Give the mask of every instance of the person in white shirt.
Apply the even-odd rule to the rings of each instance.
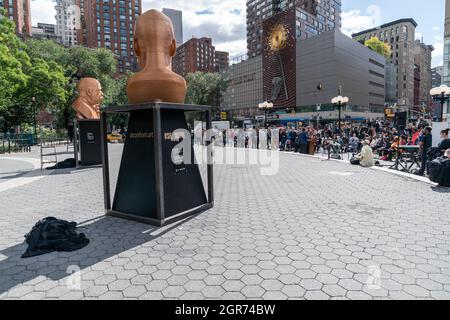
[[[361,152],[357,157],[360,161],[360,165],[364,167],[371,167],[375,165],[374,159],[374,155],[371,147],[370,146],[370,142],[366,140],[367,141],[363,141],[363,146]]]

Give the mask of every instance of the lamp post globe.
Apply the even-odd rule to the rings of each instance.
[[[264,127],[266,127],[267,121],[267,115],[268,111],[274,107],[274,104],[270,102],[264,101],[258,105],[259,109],[264,111],[264,116],[265,114],[264,121]]]
[[[450,88],[446,85],[441,85],[441,86],[433,88],[430,90],[430,94],[433,98],[435,101],[439,101],[441,105],[440,123],[441,122],[443,122],[443,118],[444,112],[443,113],[444,105],[444,104],[450,100]]]
[[[338,107],[338,120],[339,134],[341,134],[341,108],[349,103],[349,99],[348,97],[344,97],[341,95],[337,95],[339,96],[334,97],[331,101],[332,104]]]

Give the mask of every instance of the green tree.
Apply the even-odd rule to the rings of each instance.
[[[62,67],[53,61],[48,61],[48,62],[38,58],[39,59],[32,59],[32,65],[29,69],[30,80],[29,81],[29,88],[27,96],[34,96],[36,100],[36,103],[39,109],[52,110],[59,110],[66,103],[68,96],[67,84],[68,80],[65,75]]]
[[[391,55],[391,49],[389,45],[389,44],[379,40],[377,37],[373,37],[365,41],[364,45],[371,49],[372,50],[383,56],[387,59],[389,59]]]
[[[79,80],[84,77],[90,77],[98,79],[102,85],[105,96],[104,105],[119,104],[126,103],[126,96],[123,87],[123,83],[126,82],[127,76],[116,78],[116,61],[111,51],[103,48],[98,49],[94,49],[82,47],[76,47],[66,48],[61,46],[50,40],[38,40],[32,39],[27,41],[27,50],[30,56],[43,59],[47,61],[53,61],[63,67],[65,75],[68,79],[67,85],[68,97],[65,104],[61,106],[59,114],[59,121],[60,126],[67,127],[74,114],[71,106],[73,102],[77,97],[76,86]]]
[[[194,72],[196,73],[191,73],[186,76],[188,87],[186,99],[186,103],[202,105],[208,105],[213,107],[213,114],[215,115],[218,113],[223,95],[228,86],[228,82],[218,73],[212,73]]]
[[[124,105],[128,104],[128,98],[126,93],[126,89],[128,78],[133,74],[129,73],[117,78],[111,78],[104,92],[105,99],[103,104],[107,106],[120,105]],[[119,128],[123,133],[128,123],[128,115],[123,113],[117,113],[108,115],[108,122],[111,127]]]
[[[7,131],[13,126],[19,124],[19,120],[26,111],[25,108],[15,108],[15,102],[21,90],[27,86],[29,77],[23,69],[30,66],[30,60],[24,49],[24,45],[16,35],[14,23],[5,16],[5,10],[0,7],[0,122],[2,127],[2,131]]]

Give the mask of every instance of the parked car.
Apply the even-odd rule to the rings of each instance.
[[[111,143],[122,143],[124,142],[124,138],[123,137],[120,133],[116,132],[113,132],[107,135],[107,141]]]

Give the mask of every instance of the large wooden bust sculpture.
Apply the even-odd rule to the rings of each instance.
[[[76,112],[76,116],[78,120],[91,119],[99,119],[100,115],[99,106],[103,100],[103,94],[101,85],[99,81],[93,78],[82,78],[79,83],[77,87],[78,93],[78,98],[74,102],[72,106]]]
[[[178,75],[172,71],[172,58],[176,52],[176,42],[174,34],[172,22],[167,16],[156,10],[150,10],[138,17],[135,27],[134,44],[134,49],[138,58],[138,62],[140,71],[130,78],[128,82],[127,91],[129,102],[134,104],[158,101],[177,103],[184,103],[186,92],[186,83],[183,77]]]

